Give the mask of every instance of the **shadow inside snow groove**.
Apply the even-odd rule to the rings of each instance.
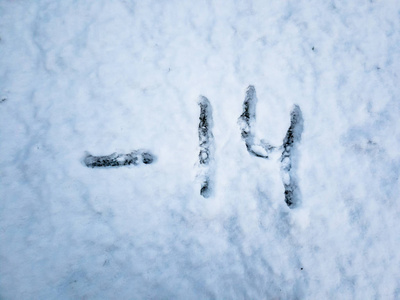
[[[95,167],[116,167],[128,165],[138,165],[139,163],[150,164],[155,161],[155,156],[148,151],[136,150],[128,154],[119,154],[115,153],[105,156],[94,156],[90,154],[86,155],[83,161],[86,166],[94,168]]]
[[[212,175],[213,171],[214,151],[214,138],[212,132],[213,121],[212,116],[212,110],[211,105],[208,99],[204,96],[200,96],[198,102],[200,108],[199,127],[198,125],[199,146],[200,149],[199,154],[199,158],[200,172],[199,176],[201,181],[201,186],[200,193],[203,197],[207,198],[211,196],[213,191],[213,180]]]
[[[298,105],[295,104],[291,112],[291,124],[283,141],[283,145],[278,149],[283,149],[280,161],[281,161],[281,175],[285,190],[285,201],[288,206],[292,208],[300,203],[300,192],[297,183],[297,176],[296,172],[297,166],[296,160],[297,152],[297,144],[301,139],[303,128],[303,121],[301,109]],[[244,140],[247,150],[251,155],[262,158],[268,159],[270,154],[278,148],[271,145],[262,140],[256,141],[254,133],[254,128],[256,117],[256,105],[257,101],[256,92],[254,86],[250,85],[247,89],[245,99],[243,105],[243,112],[238,119],[238,123],[240,127],[242,139]]]
[[[246,147],[248,152],[252,155],[258,157],[267,159],[269,157],[268,155],[276,148],[263,141],[259,141],[258,140],[256,144],[253,128],[255,124],[256,116],[256,107],[257,101],[256,92],[254,86],[250,85],[247,89],[245,99],[243,105],[243,112],[239,118],[238,121],[241,131],[241,135],[245,142]]]
[[[297,145],[300,141],[303,130],[303,119],[301,110],[299,106],[295,105],[291,112],[291,123],[286,135],[283,141],[283,150],[280,161],[281,161],[281,166],[282,178],[285,189],[285,202],[289,207],[298,205],[300,201],[300,193],[299,188],[297,182],[297,159],[298,155],[297,150]]]

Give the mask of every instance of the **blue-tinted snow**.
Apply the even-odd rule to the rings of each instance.
[[[400,184],[400,100],[399,76],[400,66],[400,2],[396,1],[130,1],[4,1],[0,4],[0,298],[5,299],[278,299],[392,299],[400,297]],[[249,155],[241,138],[237,120],[241,113],[246,89],[250,83],[258,90],[256,137],[280,146],[290,123],[289,113],[294,103],[303,111],[304,131],[298,149],[298,182],[302,196],[301,206],[290,210],[284,202],[279,156],[264,160]],[[198,140],[197,131],[199,113],[196,101],[199,95],[206,95],[213,107],[215,150],[215,188],[213,196],[207,199],[200,196],[197,181]],[[82,163],[85,151],[97,156],[113,153],[129,153],[136,149],[150,149],[157,157],[155,164],[113,169],[90,169]]]

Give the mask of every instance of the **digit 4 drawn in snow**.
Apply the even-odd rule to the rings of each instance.
[[[238,121],[241,131],[241,136],[244,141],[248,152],[252,155],[260,158],[267,159],[269,158],[269,154],[277,149],[282,149],[282,154],[280,159],[281,163],[281,175],[285,190],[285,201],[288,206],[292,208],[299,204],[300,200],[300,191],[298,187],[296,170],[297,168],[297,145],[300,141],[303,130],[303,119],[301,110],[298,105],[295,104],[291,112],[291,123],[289,128],[283,141],[283,145],[278,148],[271,145],[263,141],[255,141],[255,136],[253,132],[253,128],[255,124],[256,114],[256,107],[257,99],[254,86],[250,85],[247,90],[245,99],[243,105],[243,112],[239,118]]]

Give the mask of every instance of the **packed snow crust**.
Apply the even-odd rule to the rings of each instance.
[[[393,0],[319,1],[315,0],[261,1],[143,1],[1,0],[0,5],[0,299],[400,299],[400,293],[400,29],[400,2]],[[241,137],[238,121],[248,85],[253,85],[257,93],[255,139],[280,147],[290,125],[290,112],[294,104],[301,108],[305,129],[292,158],[301,201],[295,208],[286,206],[280,152],[276,151],[267,159],[250,155]],[[199,94],[207,98],[212,107],[214,148],[212,167],[213,194],[207,198],[200,196],[199,166]],[[147,148],[157,158],[153,163],[103,168],[88,168],[84,163],[86,151],[97,157],[117,153],[125,154]]]

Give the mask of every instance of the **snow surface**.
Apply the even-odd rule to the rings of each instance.
[[[319,1],[315,0],[261,1],[144,1],[0,0],[0,299],[400,299],[400,151],[400,0]],[[256,128],[257,138],[280,146],[290,124],[290,109],[297,103],[303,113],[304,129],[295,159],[302,202],[292,210],[285,204],[279,153],[268,160],[252,156],[246,150],[237,122],[248,85],[254,85],[258,96]],[[215,151],[213,195],[207,199],[200,196],[197,178],[199,146],[198,136],[199,108],[196,102],[200,94],[208,97],[213,109]],[[111,168],[88,168],[82,163],[86,150],[95,156],[130,152],[147,148],[158,157],[154,164]]]

